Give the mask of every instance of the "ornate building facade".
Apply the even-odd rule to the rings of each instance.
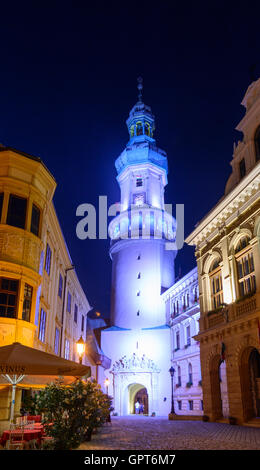
[[[246,93],[242,103],[246,110],[245,116],[236,128],[243,133],[243,140],[234,146],[233,158],[231,162],[232,173],[228,180],[223,198],[196,227],[186,240],[188,244],[195,246],[198,269],[200,309],[201,309],[200,330],[195,339],[200,342],[200,347],[204,404],[204,412],[213,421],[225,418],[227,415],[236,418],[238,423],[244,423],[260,416],[260,239],[260,79],[251,84]],[[223,403],[221,385],[223,381],[223,376],[226,376],[227,392],[228,401]]]
[[[138,101],[131,111],[127,123],[130,139],[125,149],[117,159],[115,163],[118,174],[117,178],[121,192],[121,211],[110,223],[109,232],[111,240],[110,255],[112,262],[112,278],[111,327],[102,331],[101,346],[105,354],[111,359],[112,366],[105,376],[110,377],[109,393],[114,399],[115,412],[121,415],[134,413],[134,404],[140,396],[144,402],[148,414],[166,415],[170,412],[171,384],[169,370],[171,366],[170,339],[170,328],[166,321],[166,317],[162,302],[161,293],[174,283],[174,259],[176,255],[175,242],[175,221],[171,215],[164,211],[164,188],[167,183],[167,155],[157,147],[154,137],[154,118],[150,108],[143,103],[140,92]],[[165,250],[166,243],[171,244],[173,249]]]
[[[193,337],[198,334],[200,314],[198,280],[197,268],[195,268],[180,279],[162,295],[162,297],[165,307],[167,322],[171,327],[171,341],[172,363],[175,371],[174,382],[174,408],[176,415],[185,416],[199,416],[203,414],[203,403],[199,343]]]
[[[1,219],[0,230],[0,347],[16,342],[73,360],[77,362],[76,343],[80,337],[86,338],[87,315],[90,308],[89,303],[76,275],[59,223],[52,200],[56,185],[54,178],[40,159],[8,147],[0,146],[0,215]],[[0,385],[0,419],[8,419],[11,390],[3,378]],[[16,409],[19,413],[21,390],[17,392]],[[84,356],[83,363],[93,366]],[[45,380],[37,378],[43,381],[35,384],[41,385]]]

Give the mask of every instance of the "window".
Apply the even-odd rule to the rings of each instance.
[[[141,277],[141,273],[139,272],[137,276],[137,279],[140,279]]]
[[[150,136],[150,126],[148,122],[145,122],[145,135]]]
[[[82,315],[81,329],[82,333],[84,330],[84,315]]]
[[[64,355],[65,359],[69,360],[70,356],[70,343],[68,339],[65,339],[65,353]]]
[[[30,285],[26,284],[25,283],[24,292],[24,299],[23,304],[22,319],[25,321],[30,321],[30,316],[32,299],[32,295],[33,289]]]
[[[138,310],[137,312],[137,316],[139,316],[140,315],[140,311]]]
[[[255,292],[256,288],[255,271],[253,255],[249,245],[247,249],[242,248],[241,252],[237,251],[236,256],[237,269],[237,273],[239,288],[239,293],[240,297],[241,297],[252,292]],[[244,245],[245,241],[241,240],[243,241],[238,243],[240,247]]]
[[[179,400],[177,403],[178,403],[178,410],[182,410],[182,401]]]
[[[204,407],[203,406],[203,400],[201,400],[200,403],[201,410],[203,411]]]
[[[0,283],[1,287],[0,292],[0,317],[15,318],[17,317],[17,304],[18,290],[19,284],[17,280],[8,279],[4,278],[0,278]]]
[[[134,135],[134,126],[133,124],[130,128],[130,137],[133,137]]]
[[[7,220],[7,224],[10,225],[20,228],[24,229],[25,227],[26,214],[27,204],[27,199],[10,194],[9,199],[8,209]]]
[[[54,351],[56,355],[59,355],[59,350],[60,336],[60,332],[59,328],[56,327],[55,332],[55,336]]]
[[[144,205],[145,199],[145,198],[144,194],[137,194],[139,195],[134,195],[134,204],[138,206],[140,206]]]
[[[179,303],[177,299],[174,303],[174,315],[178,315],[179,313]]]
[[[190,330],[190,326],[189,324],[186,328],[187,344],[186,342],[187,346],[189,346],[191,345],[191,339]]]
[[[40,318],[39,333],[39,340],[42,342],[46,341],[45,340],[46,321],[46,313],[42,308],[41,310]]]
[[[193,410],[193,400],[189,400],[189,409],[190,411]]]
[[[198,288],[197,285],[194,289],[194,303],[198,302]]]
[[[176,334],[176,349],[180,349],[180,335],[178,331]]]
[[[0,221],[1,223],[2,209],[3,205],[4,193],[0,193]]]
[[[45,270],[48,274],[49,275],[50,275],[51,263],[52,252],[48,243],[47,244],[46,248],[45,265]]]
[[[141,255],[138,255],[137,258],[137,260],[140,260],[141,259]]]
[[[243,158],[239,163],[239,170],[241,180],[245,175],[246,173],[246,170],[245,159]]]
[[[31,223],[31,232],[37,236],[39,235],[40,219],[40,210],[37,206],[33,204],[32,208]]]
[[[61,274],[59,276],[59,280],[58,295],[61,299],[62,298],[63,284],[63,278]]]
[[[142,187],[143,185],[143,179],[139,177],[137,178],[136,179],[136,187]]]
[[[136,127],[136,135],[138,136],[143,134],[143,129],[142,122],[137,122]]]
[[[140,296],[140,291],[137,291],[137,296]]]
[[[243,238],[242,236],[236,246],[235,251],[235,253],[237,253],[244,249],[247,245],[248,247],[249,242],[249,238],[247,236],[243,236]]]
[[[78,315],[78,307],[75,303],[74,312],[74,322],[77,323]]]
[[[179,365],[178,368],[178,386],[181,386],[181,369]]]
[[[257,163],[260,159],[260,126],[259,126],[255,134],[255,149],[256,157],[256,161]]]
[[[192,367],[191,363],[189,363],[188,368],[188,373],[189,383],[192,383],[193,381],[192,371]]]
[[[67,299],[67,312],[71,313],[71,294],[68,290]]]
[[[216,309],[218,307],[222,304],[223,304],[223,293],[222,280],[221,269],[219,265],[219,261],[215,261],[212,266],[210,274],[211,294],[211,301],[212,309]]]

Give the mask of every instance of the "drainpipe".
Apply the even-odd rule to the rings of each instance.
[[[64,331],[65,312],[66,291],[67,281],[67,272],[75,269],[75,266],[73,264],[70,268],[66,268],[65,270],[64,289],[63,302],[62,307],[62,311],[61,330],[60,345],[59,352],[59,356],[62,357],[62,347]]]

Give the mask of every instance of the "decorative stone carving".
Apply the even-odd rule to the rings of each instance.
[[[155,372],[159,373],[161,371],[160,370],[156,365],[153,360],[150,359],[145,356],[145,353],[140,359],[134,352],[131,357],[127,358],[126,356],[123,356],[120,360],[115,362],[113,365],[111,372],[113,373],[126,372],[145,372],[143,371],[150,372]]]

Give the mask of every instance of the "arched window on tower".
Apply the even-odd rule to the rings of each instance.
[[[130,136],[133,137],[134,135],[134,126],[133,124],[130,128]]]
[[[150,126],[148,122],[145,122],[145,135],[150,136]]]
[[[255,139],[255,147],[256,161],[257,163],[260,159],[260,126],[259,126],[256,131],[255,134],[254,141]]]
[[[136,125],[136,135],[138,136],[143,134],[143,127],[142,122],[137,122]]]

